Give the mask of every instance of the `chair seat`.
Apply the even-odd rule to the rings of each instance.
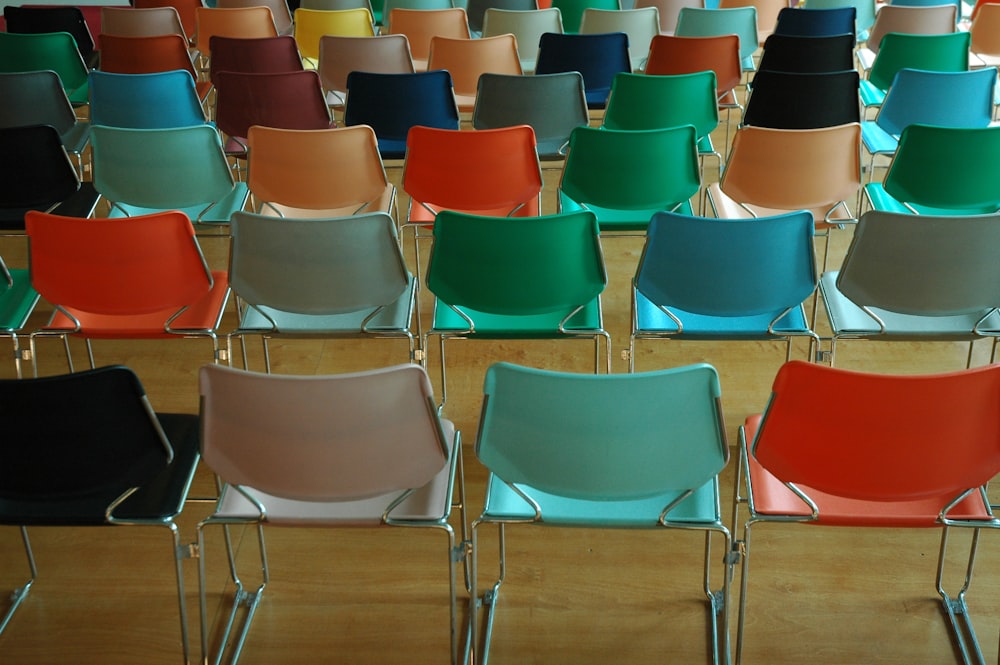
[[[39,295],[32,286],[29,271],[25,269],[10,269],[10,274],[14,284],[8,287],[4,282],[0,282],[4,285],[0,292],[0,331],[15,332],[23,328],[39,299]]]
[[[243,209],[249,196],[249,190],[246,182],[235,182],[232,191],[209,208],[204,204],[175,208],[185,213],[195,224],[227,224],[232,214]],[[146,208],[118,202],[112,207],[108,216],[114,218],[143,215],[161,212],[161,209]]]
[[[683,334],[678,337],[709,339],[743,337],[749,340],[758,339],[772,339],[776,336],[768,333],[768,325],[782,313],[778,311],[752,316],[715,316],[696,314],[673,308],[669,308],[683,324]],[[635,292],[637,324],[635,334],[676,334],[677,327],[673,320],[641,293]],[[774,330],[777,335],[786,334],[810,334],[803,307],[799,306],[787,314],[775,325]]]
[[[934,497],[920,500],[892,502],[863,500],[831,495],[800,484],[798,488],[815,502],[819,510],[819,518],[816,524],[836,526],[923,527],[941,527],[938,517],[942,508],[956,497],[952,496]],[[765,515],[809,516],[811,511],[788,487],[760,465],[751,454],[748,464],[752,485],[752,501],[756,512]],[[984,503],[979,494],[973,493],[947,514],[953,518],[989,520],[989,507]],[[757,415],[747,419],[745,427],[747,441],[752,441],[760,424],[761,416]]]
[[[259,213],[266,216],[276,215],[278,210],[283,217],[296,219],[311,218],[324,218],[348,216],[365,213],[380,212],[394,214],[395,208],[396,187],[391,183],[387,182],[381,194],[367,202],[353,202],[349,205],[333,208],[312,209],[295,207],[281,204],[270,201],[260,207]]]
[[[861,126],[862,132],[862,141],[865,148],[870,154],[891,154],[895,152],[898,145],[898,137],[891,135],[873,121],[864,121]]]
[[[958,209],[954,208],[941,208],[911,203],[912,209],[885,191],[883,183],[879,182],[872,182],[864,185],[865,196],[874,210],[901,213],[911,213],[915,210],[917,214],[949,216],[954,215],[965,215],[988,214],[997,212],[997,208],[993,205]]]
[[[639,500],[596,501],[568,498],[546,493],[531,487],[521,487],[523,491],[539,504],[544,524],[571,526],[637,528],[657,528],[662,510],[678,497],[682,492],[669,493]],[[713,478],[674,508],[668,516],[671,521],[700,526],[720,526],[719,492],[717,478]],[[532,507],[508,485],[491,474],[488,481],[485,504],[481,519],[493,521],[530,519],[535,513]]]
[[[510,316],[484,313],[466,308],[461,308],[475,323],[475,332],[471,334],[476,337],[521,338],[561,337],[566,335],[559,332],[559,324],[569,311],[530,315],[521,314]],[[447,305],[436,300],[431,334],[460,334],[468,330],[468,322]],[[602,329],[602,320],[599,300],[595,299],[586,305],[582,310],[572,317],[565,327],[570,333],[586,334]]]
[[[167,310],[139,316],[120,316],[93,314],[72,309],[67,309],[81,324],[82,335],[92,339],[128,337],[146,339],[169,339],[189,331],[196,333],[216,329],[220,322],[230,293],[226,272],[212,271],[214,283],[210,291],[196,303],[186,310],[171,325],[175,332],[169,333],[164,330],[164,323],[176,310]],[[56,310],[48,324],[41,329],[47,332],[72,331],[75,327],[70,318],[60,310]]]
[[[877,87],[866,79],[859,80],[859,93],[861,101],[863,107],[876,106],[881,105],[884,100],[887,92]]]
[[[712,183],[707,190],[719,218],[743,218],[773,216],[789,212],[789,210],[773,209],[749,204],[745,207],[729,196],[719,187],[718,183]],[[853,219],[848,212],[844,210],[842,205],[836,208],[830,219],[834,220],[834,224],[824,222],[825,217],[833,203],[810,209],[816,223],[816,229],[826,228],[835,224],[837,220],[849,221]],[[754,214],[747,211],[748,207]]]
[[[273,525],[294,526],[365,526],[381,524],[384,512],[399,493],[392,493],[364,499],[345,501],[303,501],[279,498],[246,487],[267,509],[266,522]],[[431,482],[416,491],[391,512],[390,519],[399,520],[437,523],[447,519],[452,505],[453,465],[445,464]],[[237,491],[226,485],[214,516],[221,519],[234,518],[255,520],[258,516],[258,511],[249,500]],[[455,426],[451,421],[440,419],[448,449],[448,458],[452,460],[452,450],[455,440]]]
[[[862,309],[838,290],[836,284],[839,271],[828,271],[820,278],[820,289],[834,334],[838,336],[877,337],[899,336],[915,339],[928,339],[951,338],[957,340],[979,338],[970,331],[986,311],[957,316],[919,316],[902,314],[876,308],[871,309],[885,322],[886,332],[880,335],[877,322]],[[981,328],[987,333],[1000,335],[1000,314],[994,311]]]
[[[645,230],[653,214],[661,210],[666,210],[689,215],[694,213],[689,200],[669,207],[650,209],[610,209],[590,204],[581,204],[560,193],[560,205],[562,211],[567,212],[589,209],[597,215],[599,225],[602,231],[634,231]]]

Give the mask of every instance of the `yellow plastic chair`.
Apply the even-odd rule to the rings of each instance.
[[[443,69],[449,71],[452,77],[455,99],[460,111],[470,112],[474,109],[480,75],[486,73],[519,75],[523,73],[518,55],[516,40],[512,34],[474,39],[456,39],[436,36],[432,37],[427,67],[428,71]]]
[[[415,9],[397,8],[390,11],[387,24],[383,30],[383,34],[405,34],[408,39],[416,72],[426,70],[430,51],[431,39],[436,36],[458,39],[470,39],[471,35],[465,10],[461,8],[456,7],[449,9]]]
[[[358,37],[371,37],[376,34],[372,17],[368,10],[363,8],[340,10],[313,10],[300,8],[295,10],[295,20],[294,35],[301,54],[307,65],[317,69],[320,55],[320,40],[325,35],[353,36]]]

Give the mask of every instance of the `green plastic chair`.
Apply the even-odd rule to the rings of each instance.
[[[39,299],[39,295],[32,286],[28,269],[9,269],[0,256],[0,336],[12,339],[14,364],[17,378],[22,378],[22,357],[18,333],[23,330]]]
[[[967,31],[941,34],[923,34],[889,33],[883,37],[867,78],[860,81],[860,96],[863,108],[867,109],[880,106],[898,71],[904,68],[948,72],[968,70],[971,38]]]
[[[551,6],[560,10],[564,32],[570,34],[579,33],[584,13],[586,9],[622,10],[621,0],[552,0]]]
[[[594,345],[595,374],[601,369],[601,339],[605,339],[605,372],[611,372],[610,336],[604,329],[600,296],[608,284],[595,214],[588,211],[533,217],[487,217],[449,211],[439,212],[433,227],[434,239],[426,275],[427,288],[435,295],[432,326],[424,335],[425,354],[430,336],[439,337],[442,404],[447,400],[445,342],[450,339],[593,339]]]
[[[679,12],[675,32],[676,36],[693,36],[697,37],[736,34],[740,41],[740,54],[744,71],[755,71],[755,64],[752,57],[759,47],[756,7],[749,6],[719,9],[715,8],[682,7]]]
[[[7,73],[51,70],[57,73],[68,98],[74,106],[85,106],[88,102],[88,70],[71,34],[65,32],[47,33],[16,33],[0,32],[0,72]]]
[[[957,215],[994,213],[1000,209],[1000,126],[977,128],[945,127],[932,125],[912,124],[903,129],[896,152],[883,181],[868,183],[863,188],[870,208],[875,210],[919,214]]]
[[[691,124],[696,130],[698,151],[702,166],[702,176],[704,180],[704,161],[709,155],[717,159],[720,178],[723,158],[712,143],[711,134],[720,124],[715,71],[708,70],[688,74],[658,75],[620,73],[614,78],[602,125],[607,129],[629,130],[647,130]]]
[[[717,372],[710,365],[698,364],[647,373],[595,375],[549,371],[502,363],[490,366],[485,378],[483,407],[476,447],[479,460],[489,471],[484,508],[472,525],[470,608],[473,644],[486,663],[499,594],[508,567],[504,545],[506,526],[583,527],[602,529],[679,529],[703,531],[705,539],[702,579],[710,612],[711,652],[715,664],[729,663],[728,603],[732,561],[730,533],[720,520],[719,475],[728,463],[729,455],[721,408],[721,390]],[[499,575],[481,595],[478,582],[479,526],[495,524],[499,532]],[[713,534],[722,538],[723,552],[712,551]],[[711,572],[717,565],[722,576],[713,590]],[[486,611],[485,630],[480,636],[479,607]]]
[[[585,127],[577,127],[571,134],[567,159],[558,190],[559,210],[565,212],[583,209],[591,210],[597,215],[602,233],[617,232],[634,235],[636,231],[644,232],[653,213],[663,210],[692,214],[691,199],[699,193],[701,180],[697,144],[697,131],[692,124],[651,130],[621,130]]]

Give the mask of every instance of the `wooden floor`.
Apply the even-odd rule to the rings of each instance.
[[[637,533],[525,527],[508,531],[508,561],[491,658],[501,664],[706,663],[708,611],[701,590],[702,537],[675,530]],[[956,659],[933,584],[939,533],[768,526],[759,529],[755,544],[744,662],[763,665],[872,663],[939,665]],[[241,662],[247,665],[445,663],[448,655],[445,539],[438,533],[388,529],[375,532],[271,529],[268,535],[272,577]],[[165,529],[111,528],[32,530],[40,577],[0,642],[0,663],[10,665],[54,664],[153,665],[182,662],[169,542]],[[449,400],[444,413],[463,430],[470,517],[481,506],[484,474],[473,453],[484,369],[499,360],[589,372],[592,357],[587,343],[463,343],[449,346]],[[637,370],[708,361],[720,370],[727,427],[733,447],[741,420],[763,407],[784,349],[764,343],[645,342],[639,349]],[[138,371],[157,410],[197,412],[197,368],[211,359],[208,345],[200,340],[96,344],[98,364],[123,363]],[[310,342],[276,345],[274,371],[307,374],[346,371],[405,361],[405,348],[391,342]],[[838,366],[893,373],[927,372],[961,368],[965,361],[965,345],[854,343],[838,347]],[[608,239],[603,243],[611,280],[604,300],[606,325],[614,338],[614,372],[625,372],[630,282],[642,244],[639,239]],[[996,661],[1000,616],[1000,533],[985,536],[970,601],[988,663]],[[206,547],[210,623],[216,627],[230,590],[220,538],[212,532]],[[0,588],[14,588],[27,574],[17,530],[0,529]],[[184,562],[193,651],[198,656],[197,561]],[[47,341],[38,351],[41,374],[64,370],[60,345]],[[209,511],[208,504],[191,503],[179,520],[185,541],[194,541],[197,521]],[[482,584],[486,584],[495,550],[495,531],[483,529]],[[14,266],[24,261],[23,239],[4,239],[0,251]],[[203,244],[212,266],[225,267],[225,241],[208,238]],[[239,543],[246,576],[253,580],[253,537],[249,531]],[[192,494],[208,497],[214,489],[211,474],[202,467]],[[842,257],[851,233],[848,229],[834,234],[832,266]],[[557,173],[548,172],[545,208],[552,211]],[[838,409],[836,395],[816,395],[815,409]],[[725,471],[724,506],[732,499],[733,464]],[[429,368],[436,383],[437,353],[430,353]],[[42,323],[49,308],[43,305],[33,321]],[[430,303],[425,296],[422,309],[426,322]],[[976,355],[984,363],[988,348]]]

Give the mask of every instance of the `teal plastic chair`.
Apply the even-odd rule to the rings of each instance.
[[[14,365],[17,378],[22,378],[22,354],[18,333],[23,331],[40,297],[31,284],[29,269],[9,269],[0,256],[0,336],[7,337],[12,340]]]
[[[709,155],[717,160],[720,177],[723,163],[723,156],[713,145],[711,134],[719,125],[719,109],[715,71],[708,70],[689,74],[659,75],[619,73],[613,81],[610,95],[603,119],[603,127],[610,129],[627,130],[644,130],[687,125],[694,125],[696,131],[698,151],[702,167],[701,172],[704,180],[704,162]]]
[[[124,74],[96,71],[89,73],[90,109],[90,122],[96,125],[143,129],[186,127],[206,124],[206,118],[193,79],[187,71],[173,70],[146,74]]]
[[[994,345],[1000,333],[1000,266],[995,250],[1000,242],[1000,214],[944,216],[868,211],[860,218],[844,261],[839,270],[825,272],[820,279],[820,290],[832,331],[831,362],[835,359],[836,344],[840,339],[970,341],[992,337]],[[967,365],[973,360],[971,343]]]
[[[141,129],[119,128],[93,125],[91,138],[95,189],[111,204],[110,217],[134,216],[167,210],[181,210],[196,224],[218,225],[228,223],[232,213],[243,209],[249,195],[247,183],[235,181],[224,154],[219,133],[212,125],[162,129]]]
[[[413,362],[415,346],[410,328],[414,312],[414,280],[405,265],[393,218],[385,213],[360,214],[346,217],[295,219],[238,212],[232,216],[229,282],[240,304],[238,326],[226,336],[231,359],[233,339],[238,337],[247,369],[246,337],[258,336],[262,341],[266,371],[271,372],[269,338],[396,338],[408,341],[409,355],[400,361]]]
[[[808,9],[826,9],[844,7],[852,7],[856,8],[855,25],[857,43],[864,43],[868,38],[868,33],[875,20],[875,0],[805,0],[802,7]]]
[[[720,381],[713,366],[699,364],[640,374],[591,375],[541,370],[499,362],[487,370],[476,454],[489,473],[483,510],[472,523],[471,606],[473,642],[487,662],[500,591],[507,571],[517,570],[508,564],[504,545],[507,526],[584,527],[599,529],[677,529],[702,531],[705,535],[703,584],[710,613],[710,648],[714,664],[729,663],[728,603],[731,572],[730,533],[720,520],[719,475],[727,465],[729,455],[722,415]],[[481,594],[479,584],[480,530],[487,524],[497,525],[499,539],[499,575]],[[723,553],[712,552],[713,535],[722,541]],[[717,566],[721,578],[712,589],[712,572]],[[485,609],[485,632],[480,631],[480,608]],[[577,636],[582,649],[589,638]],[[577,628],[588,633],[594,626]]]
[[[753,71],[755,67],[753,56],[759,46],[756,8],[751,6],[719,9],[715,8],[682,7],[679,11],[675,36],[718,36],[732,34],[738,35],[740,42],[740,54],[744,71]]]
[[[753,340],[773,340],[786,342],[786,361],[791,359],[794,337],[810,339],[810,354],[820,342],[805,313],[804,303],[814,295],[818,279],[814,246],[814,221],[808,210],[781,215],[748,219],[715,219],[664,212],[653,214],[632,288],[632,327],[629,346],[629,368],[634,371],[636,339]]]
[[[568,34],[579,34],[585,9],[622,10],[621,0],[552,0],[550,6],[559,9],[561,14],[564,32]]]
[[[951,72],[969,70],[969,53],[971,38],[967,31],[940,34],[888,33],[883,37],[877,54],[868,73],[868,77],[860,81],[860,95],[863,108],[867,109],[880,106],[898,71],[904,68]]]
[[[424,336],[425,364],[430,336],[439,338],[442,405],[447,397],[445,342],[451,339],[592,339],[594,344],[595,374],[603,366],[610,373],[610,335],[604,330],[601,297],[607,283],[596,218],[590,211],[524,218],[487,217],[442,210],[434,223],[434,238],[426,274],[427,287],[435,297],[432,324]],[[601,339],[605,346],[605,358],[601,363]]]
[[[88,102],[87,67],[82,58],[72,35],[66,32],[46,33],[18,33],[0,32],[0,72],[8,73],[47,70],[55,71],[59,76],[64,90],[71,103],[75,106],[85,106]]]
[[[629,234],[644,232],[653,213],[663,210],[692,214],[691,200],[698,195],[701,183],[696,129],[692,124],[651,130],[620,130],[580,127],[573,130],[570,139],[568,155],[558,190],[559,211],[590,210],[596,214],[602,233],[615,232]]]
[[[944,127],[931,125],[912,124],[905,127],[900,135],[898,147],[882,182],[871,182],[864,185],[865,197],[871,209],[882,211],[946,215],[985,214],[1000,210],[1000,126],[977,128]]]

